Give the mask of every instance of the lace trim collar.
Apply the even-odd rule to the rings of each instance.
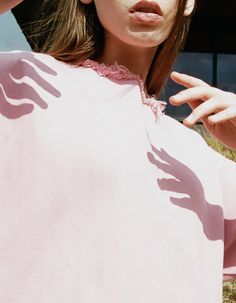
[[[135,80],[138,82],[140,89],[143,104],[150,106],[156,117],[156,119],[163,115],[166,107],[166,102],[158,100],[154,95],[152,96],[146,95],[144,88],[144,83],[142,79],[137,75],[136,75],[131,72],[124,66],[120,65],[116,62],[112,65],[107,65],[103,63],[100,63],[91,59],[88,59],[81,63],[80,62],[80,66],[87,67],[92,69],[98,73],[99,75],[110,79],[119,80]]]

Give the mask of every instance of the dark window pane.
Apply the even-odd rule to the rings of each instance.
[[[213,62],[213,58],[212,54],[208,53],[190,53],[184,52],[179,54],[173,70],[184,73],[199,78],[203,80],[209,84],[212,84],[213,76],[212,78]],[[166,113],[171,116],[181,121],[189,114],[191,110],[188,105],[184,105],[179,107],[174,107],[168,103]],[[171,80],[169,80],[165,89],[162,94],[161,98],[166,100],[168,102],[169,97],[184,89],[185,88],[176,84]]]
[[[236,55],[224,54],[220,54],[218,55],[217,74],[217,85],[219,88],[224,90],[229,91],[236,93]]]

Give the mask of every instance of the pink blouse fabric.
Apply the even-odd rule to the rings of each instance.
[[[210,149],[197,133],[164,114],[165,103],[145,95],[142,81],[123,67],[116,65],[110,67],[88,60],[78,67],[72,67],[43,54],[16,51],[0,53],[0,142],[1,146],[0,171],[0,303],[158,303],[220,303],[222,299],[222,279],[236,278],[236,164]]]

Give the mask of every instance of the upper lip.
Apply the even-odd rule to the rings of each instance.
[[[143,0],[138,2],[137,2],[134,6],[130,8],[129,12],[132,13],[136,11],[144,12],[149,13],[155,13],[160,15],[161,17],[163,14],[159,5],[154,1],[147,1]]]

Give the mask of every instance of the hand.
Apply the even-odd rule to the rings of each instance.
[[[223,91],[219,89],[210,86],[203,81],[197,78],[175,72],[172,72],[171,76],[172,80],[181,85],[185,86],[187,89],[180,92],[175,96],[171,96],[169,100],[172,105],[178,106],[186,103],[192,108],[192,113],[183,121],[184,125],[190,127],[194,125],[197,121],[201,120],[206,129],[224,145],[232,149],[236,150],[236,95],[232,93]]]
[[[31,113],[34,109],[34,104],[36,104],[43,109],[47,109],[48,105],[47,103],[38,91],[37,86],[41,87],[45,91],[55,97],[60,97],[61,93],[45,79],[40,74],[37,69],[47,75],[57,76],[57,72],[43,62],[41,62],[33,52],[4,52],[0,54],[0,63],[1,61],[0,70],[0,114],[9,119],[16,119]],[[28,77],[34,81],[36,85],[23,82],[24,77]],[[25,103],[26,100],[30,102]]]
[[[164,148],[157,149],[154,145],[151,145],[152,151],[147,153],[148,160],[158,169],[157,180],[158,187],[163,191],[165,191],[170,198],[171,203],[182,208],[188,209],[196,214],[203,228],[204,233],[207,238],[212,241],[223,239],[223,236],[221,226],[216,226],[216,222],[222,220],[223,212],[221,205],[215,205],[210,203],[205,195],[203,184],[197,175],[186,165],[181,161],[167,152]],[[164,176],[160,179],[160,171],[164,172]]]
[[[24,0],[0,0],[0,14],[1,14],[11,9],[16,6]]]

